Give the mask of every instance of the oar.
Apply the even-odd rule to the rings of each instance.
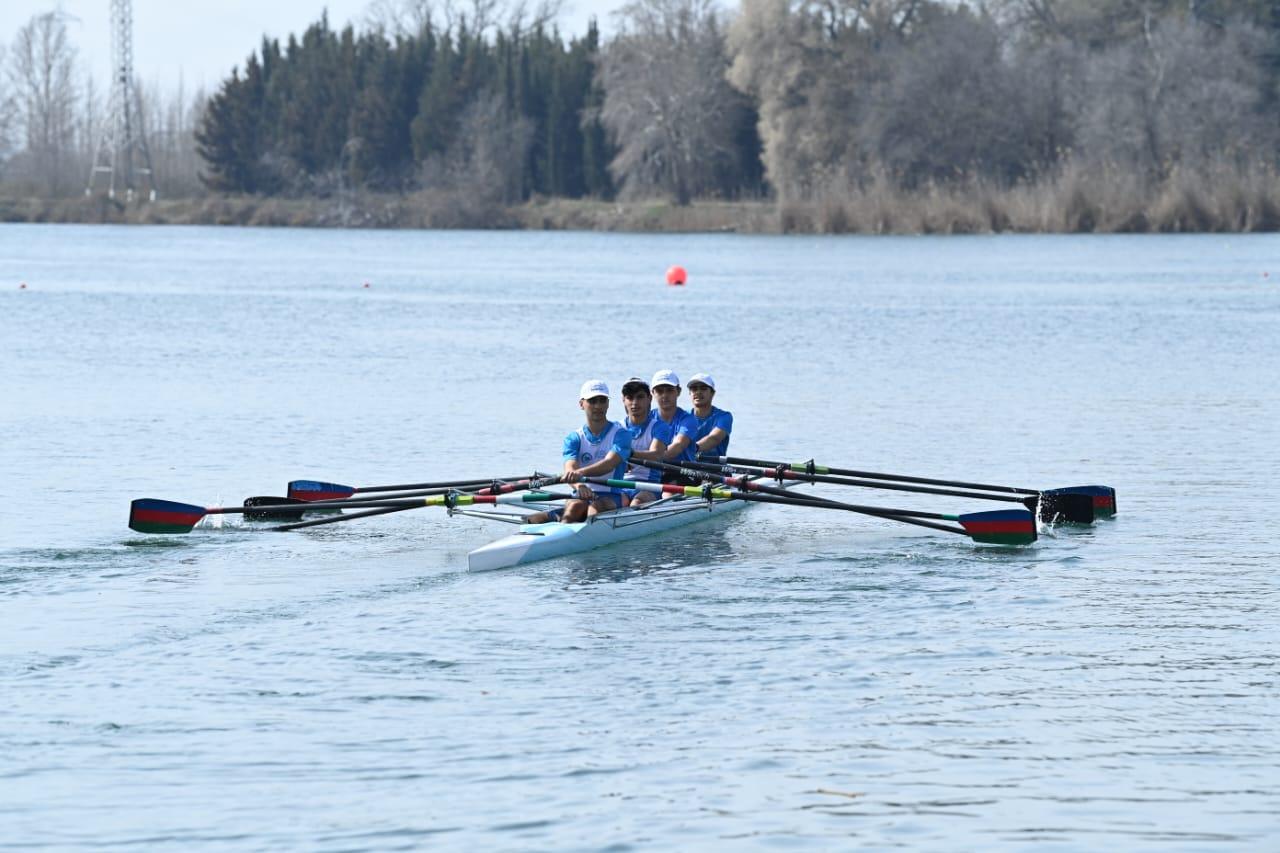
[[[288,531],[341,522],[378,515],[405,511],[419,507],[421,503],[406,507],[387,507],[352,513],[345,513],[332,517],[288,524],[267,529],[273,531]],[[478,495],[501,494],[528,488],[541,488],[547,485],[553,485],[559,482],[559,477],[534,480],[529,479],[508,483],[500,483],[474,493]],[[428,490],[428,493],[439,493],[446,494],[454,490]],[[368,502],[350,501],[349,506],[355,507]]]
[[[522,476],[494,478],[489,477],[427,483],[356,487],[314,480],[295,480],[288,483],[287,492],[289,498],[309,502],[328,501],[348,498],[355,494],[377,492],[395,492],[419,490],[452,489],[487,484],[497,481],[506,481],[527,478],[527,474]]]
[[[274,496],[255,496],[244,499],[243,506],[255,510],[244,514],[246,520],[263,521],[278,521],[301,520],[307,502],[299,500]],[[257,508],[264,506],[280,506],[282,505],[293,505],[293,509],[278,511],[264,511]]]
[[[987,491],[1008,494],[1042,496],[1041,517],[1051,521],[1056,515],[1074,523],[1090,524],[1098,517],[1109,517],[1116,513],[1115,489],[1105,486],[1084,486],[1039,490],[997,485],[883,473],[816,465],[813,461],[791,463],[707,454],[698,454],[700,460],[724,464],[774,468],[786,468],[808,474],[836,475]],[[1089,509],[1085,508],[1086,502],[1072,496],[1086,496]]]
[[[290,497],[256,496],[244,499],[243,506],[254,508],[254,512],[244,514],[247,520],[260,521],[301,521],[304,512],[314,511],[315,497],[306,500]],[[489,488],[476,492],[473,488],[460,489],[480,494],[493,493],[493,489],[501,486],[499,494],[526,487],[537,478],[541,478],[545,484],[554,484],[558,480],[534,476],[508,482],[511,478],[487,478],[465,481],[464,485],[473,486],[482,483],[489,484]],[[438,486],[436,487],[381,495],[381,499],[397,499],[449,493],[455,490],[452,486]],[[329,500],[340,500],[353,507],[379,498],[364,498],[350,499],[340,496]],[[311,483],[331,490],[340,489],[350,490],[351,487],[320,483],[316,481],[294,481]],[[291,509],[280,511],[264,511],[259,507],[293,505]],[[322,522],[308,522],[303,526],[312,526]],[[348,515],[344,518],[352,518],[361,516]],[[331,493],[341,495],[336,490]]]
[[[986,544],[1015,545],[1029,544],[1037,540],[1034,515],[1024,510],[1003,510],[955,515],[849,504],[815,497],[796,495],[781,489],[775,489],[741,478],[719,478],[727,484],[744,487],[747,492],[706,486],[700,487],[588,477],[586,481],[617,488],[634,489],[708,499],[738,499],[747,501],[843,510],[971,537],[976,542]],[[959,522],[959,527],[941,524],[935,521]]]
[[[909,492],[942,495],[994,501],[1018,503],[1033,511],[1038,503],[1039,494],[1022,497],[1009,494],[998,494],[921,486],[805,473],[788,467],[772,468],[741,463],[733,464],[721,464],[683,461],[681,465],[698,471],[725,474],[746,472],[772,479],[816,483],[823,483]]]
[[[207,514],[233,514],[259,511],[292,510],[292,505],[252,507],[207,507],[157,499],[135,499],[131,504],[129,528],[144,533],[188,533]],[[425,506],[466,506],[478,504],[506,504],[539,503],[567,499],[573,496],[551,494],[542,492],[532,492],[516,495],[478,495],[454,493],[428,496],[423,498],[362,502],[358,504],[338,502],[312,502],[310,509],[374,508],[407,509]]]

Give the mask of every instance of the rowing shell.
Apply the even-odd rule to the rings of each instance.
[[[468,553],[468,570],[473,571],[490,571],[591,550],[692,524],[740,510],[748,503],[738,500],[716,500],[709,502],[703,499],[682,497],[661,500],[637,509],[625,508],[599,514],[579,523],[553,522],[523,525],[519,532],[495,541]]]

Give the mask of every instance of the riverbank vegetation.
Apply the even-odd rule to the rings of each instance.
[[[476,1],[466,12],[417,0],[378,0],[362,29],[333,30],[324,18],[283,43],[267,39],[209,97],[149,92],[143,113],[156,164],[160,202],[145,204],[82,194],[102,109],[91,81],[76,82],[74,49],[55,15],[34,18],[10,46],[0,98],[0,219],[373,227],[583,228],[613,230],[887,233],[1250,231],[1280,229],[1280,111],[1280,7],[1248,0],[1133,5],[1122,0],[1012,0],[980,5],[907,0],[747,0],[727,11],[705,0],[637,0],[623,8],[608,39],[594,27],[567,39],[554,27],[555,11]]]

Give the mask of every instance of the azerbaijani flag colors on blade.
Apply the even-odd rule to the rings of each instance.
[[[999,510],[961,515],[956,518],[968,534],[977,542],[989,544],[1027,544],[1037,539],[1037,534],[1034,516],[1025,510]]]
[[[206,509],[200,506],[184,504],[158,499],[135,499],[131,504],[129,527],[134,530],[146,533],[188,533],[206,514]]]

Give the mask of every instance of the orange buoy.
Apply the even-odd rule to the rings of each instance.
[[[674,265],[667,270],[666,277],[667,284],[670,286],[682,286],[686,284],[687,278],[686,270],[682,266]]]

